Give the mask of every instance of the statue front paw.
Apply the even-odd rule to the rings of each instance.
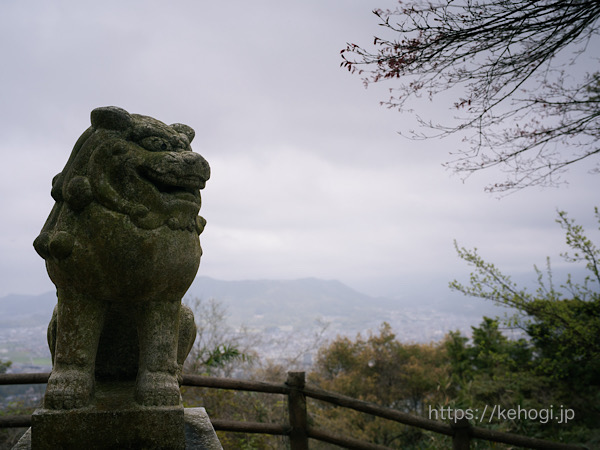
[[[92,375],[84,371],[70,369],[62,371],[53,371],[49,379],[44,400],[44,407],[48,409],[75,409],[87,406],[91,401],[94,391],[94,379]]]
[[[181,402],[181,396],[177,376],[167,372],[152,372],[146,371],[139,375],[136,384],[135,398],[137,403],[146,406],[178,406]]]

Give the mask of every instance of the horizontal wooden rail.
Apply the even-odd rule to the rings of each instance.
[[[408,425],[451,436],[453,435],[453,430],[451,426],[444,423],[420,417],[389,408],[385,408],[369,402],[359,400],[349,397],[312,387],[309,387],[304,390],[306,396],[342,407],[348,408],[398,422]]]
[[[338,406],[354,410],[448,436],[455,436],[458,428],[444,423],[395,410],[327,391],[314,387],[302,387],[255,381],[220,378],[185,374],[183,378],[183,385],[188,386],[246,391],[285,395],[289,398],[293,390],[311,398]],[[585,450],[583,446],[559,443],[468,425],[463,431],[471,438],[535,449],[560,450]],[[290,436],[292,426],[272,423],[244,422],[216,419],[210,419],[215,430],[224,431]],[[333,434],[307,425],[305,434],[310,438],[353,449],[366,450],[382,450],[387,447]],[[27,374],[0,374],[0,385],[19,384],[42,384],[48,381],[49,373],[29,373]],[[13,416],[0,416],[0,428],[11,427],[31,427],[31,415],[15,415]]]
[[[335,435],[325,431],[309,427],[308,430],[308,437],[314,439],[354,450],[389,450],[389,447],[384,446],[367,442],[352,438]]]
[[[47,383],[50,373],[21,373],[19,374],[0,374],[0,385],[27,384],[42,384]]]
[[[279,384],[226,378],[208,377],[207,376],[191,375],[183,374],[183,386],[190,386],[226,389],[267,393],[288,395],[290,391],[290,388],[283,384]]]
[[[496,431],[478,427],[471,427],[469,430],[470,437],[489,441],[503,443],[532,449],[547,450],[587,450],[586,447],[577,445],[560,443],[541,439],[532,438],[511,433]]]
[[[210,419],[215,430],[220,431],[225,431],[245,433],[270,434],[271,435],[282,435],[286,436],[289,435],[290,427],[283,425],[271,423],[249,422],[244,422],[216,419]]]
[[[0,416],[0,428],[27,428],[31,426],[31,415],[13,415],[9,416]]]

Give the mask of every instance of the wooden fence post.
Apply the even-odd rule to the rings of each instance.
[[[469,431],[470,427],[470,423],[466,417],[463,417],[459,419],[455,419],[449,423],[453,429],[454,433],[452,438],[453,446],[453,450],[470,450],[470,435]]]
[[[289,437],[291,450],[308,450],[307,423],[307,415],[306,398],[303,391],[305,384],[305,372],[288,372],[286,384],[291,388],[288,397],[288,410],[291,429]]]

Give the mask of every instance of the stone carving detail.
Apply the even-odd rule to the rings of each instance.
[[[48,330],[48,339],[53,361],[53,370],[48,383],[44,404],[48,409],[72,409],[86,406],[93,400],[95,380],[135,380],[135,401],[142,405],[172,406],[180,403],[179,383],[182,365],[195,339],[196,329],[192,312],[180,302],[196,274],[202,253],[198,237],[206,222],[198,214],[201,204],[200,192],[211,174],[207,161],[189,148],[195,134],[191,127],[181,124],[167,125],[153,118],[130,113],[117,107],[102,107],[91,111],[91,125],[78,140],[63,171],[53,179],[52,196],[56,202],[40,234],[34,242],[35,249],[45,261],[48,273],[57,289],[58,303]]]

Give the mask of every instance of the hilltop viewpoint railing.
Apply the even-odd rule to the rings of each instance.
[[[388,447],[334,434],[309,425],[306,398],[311,398],[341,407],[347,408],[422,429],[452,437],[453,450],[469,450],[472,439],[478,439],[533,449],[556,450],[585,450],[584,446],[560,443],[482,428],[473,426],[465,419],[449,424],[413,415],[306,385],[304,372],[288,372],[287,379],[284,384],[191,375],[183,375],[183,385],[188,386],[279,394],[287,396],[289,423],[284,424],[249,422],[243,422],[211,418],[214,430],[223,431],[288,436],[291,450],[305,450],[309,448],[307,440],[312,439],[337,445],[343,448],[361,450],[384,450]],[[47,382],[50,373],[30,373],[28,374],[0,374],[0,385],[21,384],[42,384]],[[31,427],[31,415],[14,415],[12,416],[0,416],[0,428],[13,427]]]

